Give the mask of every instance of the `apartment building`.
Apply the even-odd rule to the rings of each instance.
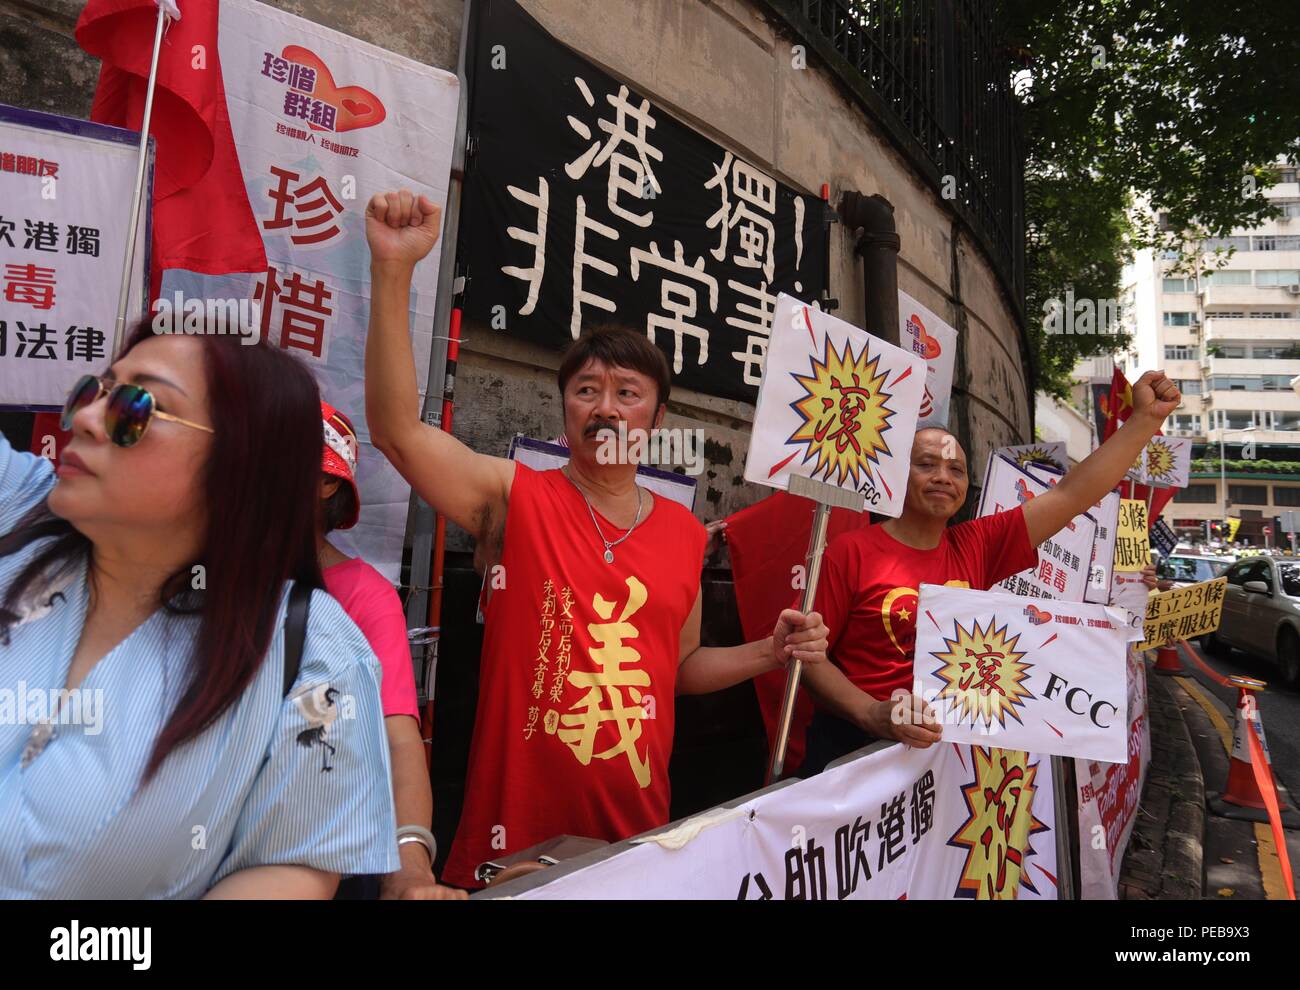
[[[1279,219],[1202,244],[1207,256],[1219,249],[1230,252],[1225,264],[1196,278],[1169,273],[1173,260],[1151,251],[1139,252],[1128,272],[1129,308],[1127,318],[1134,342],[1121,367],[1132,381],[1145,369],[1158,368],[1177,381],[1185,399],[1168,424],[1165,432],[1197,439],[1193,457],[1217,459],[1223,451],[1227,469],[1195,473],[1188,488],[1177,495],[1163,513],[1166,521],[1187,536],[1204,535],[1206,522],[1231,517],[1243,520],[1236,538],[1259,546],[1278,540],[1276,517],[1283,509],[1300,507],[1300,474],[1291,471],[1300,458],[1300,397],[1290,383],[1300,375],[1300,183],[1295,166],[1278,165],[1276,182],[1265,194],[1284,211]]]

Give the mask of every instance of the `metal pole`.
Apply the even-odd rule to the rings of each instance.
[[[798,475],[789,477],[788,490],[791,494],[808,498],[816,502],[816,511],[811,532],[807,560],[807,578],[802,597],[802,611],[807,612],[812,609],[819,580],[830,510],[834,507],[846,508],[856,512],[865,511],[864,499],[860,493]],[[792,656],[787,666],[787,679],[777,735],[774,744],[767,782],[770,786],[781,777],[801,672],[802,662]]]
[[[1053,755],[1050,759],[1054,796],[1055,826],[1057,853],[1057,895],[1059,900],[1074,900],[1077,896],[1074,886],[1073,854],[1069,826],[1072,814],[1077,818],[1073,796],[1066,793],[1067,782],[1063,758]]]
[[[159,8],[149,74],[147,82],[145,105],[140,129],[141,135],[138,156],[135,186],[131,206],[115,326],[113,352],[116,357],[123,340],[140,215],[146,169],[150,122],[163,32],[168,16],[164,6],[159,3]],[[161,287],[152,287],[156,291]]]
[[[779,725],[767,781],[769,785],[779,779],[783,771],[784,762],[801,673],[802,661],[792,656],[787,667],[787,680],[783,697]],[[801,609],[805,613],[811,611],[820,574],[821,563],[830,513],[830,505],[823,503],[817,503],[807,557],[807,579],[802,598]]]
[[[467,53],[474,6],[472,0],[464,2],[457,74],[460,85],[456,128],[446,209],[443,216],[440,244],[440,262],[428,375],[422,415],[425,423],[443,428],[442,410],[447,388],[446,374],[453,301],[456,292],[455,263],[465,159],[468,111]],[[425,626],[433,596],[430,588],[437,537],[436,514],[424,500],[411,492],[409,526],[412,546],[407,613],[408,626]],[[431,696],[440,637],[423,642],[427,650],[416,676],[417,684],[427,685]]]
[[[1227,500],[1224,438],[1225,430],[1224,421],[1220,420],[1219,428],[1220,438],[1220,450],[1221,482],[1220,489],[1222,510],[1221,515],[1222,528],[1220,534],[1221,538],[1227,534]],[[1222,411],[1216,409],[1216,419]]]

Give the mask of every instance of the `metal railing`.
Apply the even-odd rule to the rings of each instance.
[[[1018,310],[1024,308],[1024,238],[1023,171],[1018,105],[1011,86],[1010,63],[1000,55],[992,0],[759,0],[779,17],[826,62],[946,203],[959,213],[989,256]]]

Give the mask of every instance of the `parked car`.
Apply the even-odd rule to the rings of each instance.
[[[1181,553],[1175,553],[1160,561],[1157,567],[1157,578],[1171,580],[1175,589],[1221,576],[1234,561],[1230,558]]]
[[[1300,560],[1254,556],[1232,564],[1225,572],[1227,583],[1219,629],[1203,638],[1203,643],[1209,652],[1223,657],[1232,648],[1263,657],[1277,664],[1284,681],[1293,686],[1300,686]]]

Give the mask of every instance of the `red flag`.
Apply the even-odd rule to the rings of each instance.
[[[153,206],[153,295],[159,295],[161,269],[175,266],[206,274],[265,270],[267,255],[248,197],[231,129],[219,55],[217,0],[185,0],[182,19],[169,22],[163,36],[150,129],[157,142]],[[88,0],[74,32],[83,50],[102,59],[100,78],[91,111],[91,120],[134,129],[140,128],[158,11],[156,0]]]
[[[1114,433],[1129,417],[1133,410],[1132,388],[1124,375],[1117,367],[1113,372],[1110,393],[1105,406],[1106,418],[1102,438],[1102,442],[1110,438]]]
[[[1106,399],[1104,408],[1106,418],[1102,441],[1109,439],[1128,418],[1134,410],[1131,384],[1117,367],[1113,372],[1110,393]],[[1148,519],[1149,525],[1154,525],[1163,509],[1173,497],[1176,489],[1172,488],[1153,488],[1126,480],[1121,482],[1122,497],[1146,501],[1150,496],[1151,504]],[[1157,430],[1154,435],[1161,436],[1163,431]]]
[[[790,606],[800,596],[794,582],[796,565],[805,565],[815,505],[813,501],[781,491],[727,517],[726,539],[730,553],[739,616],[747,642],[770,636],[780,612]],[[786,680],[785,670],[775,670],[759,676],[753,681],[771,747],[775,744]],[[785,763],[786,773],[798,768],[805,753],[805,732],[815,707],[805,689],[797,696]],[[869,524],[869,514],[834,508],[828,526],[827,544],[842,532]]]

